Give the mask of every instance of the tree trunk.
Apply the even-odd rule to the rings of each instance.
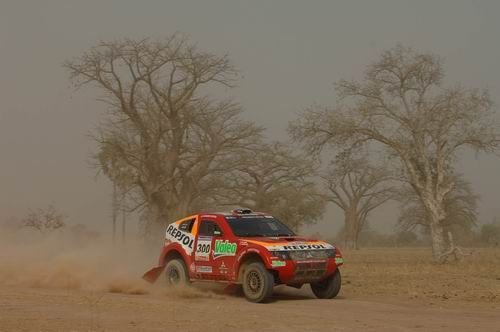
[[[163,206],[159,204],[155,201],[151,201],[149,205],[149,217],[146,223],[145,228],[145,241],[148,247],[155,248],[157,249],[160,245],[161,246],[165,238],[165,232],[167,223],[166,218],[164,214],[164,210]]]
[[[126,214],[127,212],[125,207],[123,197],[122,200],[122,207],[121,211],[122,215],[122,243],[125,244],[126,240]]]
[[[118,196],[117,185],[113,181],[112,205],[112,237],[113,245],[115,245],[116,241],[116,226],[117,222],[118,206]]]
[[[445,259],[444,255],[447,251],[447,243],[446,243],[444,227],[443,228],[442,222],[446,217],[444,208],[441,203],[428,198],[426,200],[424,197],[424,204],[428,211],[430,227],[430,231],[432,247],[432,252],[434,261],[440,263]]]
[[[430,233],[431,237],[432,247],[433,258],[435,262],[441,263],[445,257],[442,256],[447,252],[447,246],[445,238],[445,233],[444,228],[440,222],[441,221],[436,219],[431,216],[430,221]]]
[[[345,214],[345,229],[344,248],[350,250],[358,248],[357,242],[358,236],[358,222],[356,212],[355,210],[348,210],[344,212]]]

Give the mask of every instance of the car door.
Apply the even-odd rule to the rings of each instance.
[[[225,279],[224,267],[220,268],[221,262],[223,261],[217,261],[216,256],[214,260],[214,257],[216,245],[220,248],[220,241],[224,236],[221,228],[215,220],[201,219],[198,231],[198,235],[196,241],[194,257],[195,269],[195,274],[198,279]]]
[[[227,238],[217,220],[201,219],[200,225],[196,241],[194,257],[196,278],[201,279],[224,280],[228,279],[230,274],[230,268],[236,253],[236,244],[230,242]]]

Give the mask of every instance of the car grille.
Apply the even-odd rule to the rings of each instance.
[[[307,260],[322,259],[326,259],[330,257],[332,252],[330,249],[330,251],[326,250],[298,250],[296,251],[290,251],[289,254],[291,259],[295,261]],[[335,255],[334,251],[333,253],[333,257]]]
[[[326,273],[327,267],[327,261],[323,262],[296,262],[296,267],[294,273],[294,281],[298,281],[303,279],[312,280],[319,279]]]

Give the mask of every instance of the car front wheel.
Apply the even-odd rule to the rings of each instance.
[[[250,264],[245,268],[243,278],[243,291],[246,298],[251,302],[260,303],[268,301],[271,297],[274,285],[274,278],[272,274],[266,269],[262,263],[257,262]]]
[[[319,282],[310,284],[312,291],[317,298],[324,299],[331,299],[337,296],[341,288],[341,275],[339,270],[337,269],[334,274],[327,278]]]

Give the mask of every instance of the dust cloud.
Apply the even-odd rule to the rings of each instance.
[[[139,242],[130,242],[125,245],[120,244],[113,246],[109,238],[98,237],[89,239],[82,239],[68,232],[56,232],[49,234],[40,234],[27,230],[11,230],[1,229],[0,234],[0,265],[0,284],[8,286],[19,286],[43,288],[53,288],[95,290],[134,294],[143,294],[151,292],[150,286],[141,279],[142,273],[154,264],[157,256],[145,253]]]
[[[115,246],[111,238],[103,236],[87,238],[65,231],[43,234],[26,229],[3,228],[0,224],[0,286],[57,289],[81,290],[85,291],[139,295],[150,294],[175,298],[193,299],[202,298],[219,298],[227,295],[223,286],[219,285],[198,284],[194,286],[183,286],[172,288],[167,288],[161,277],[155,284],[151,284],[142,279],[142,275],[151,268],[156,266],[160,248],[153,251],[145,245],[144,240],[128,241],[125,245],[119,241]]]

